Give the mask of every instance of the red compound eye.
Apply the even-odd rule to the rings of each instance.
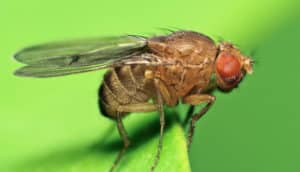
[[[218,73],[221,77],[226,83],[235,83],[239,78],[241,71],[241,65],[237,58],[236,58],[230,54],[227,54],[223,53],[221,54],[220,54],[216,61],[216,69]]]

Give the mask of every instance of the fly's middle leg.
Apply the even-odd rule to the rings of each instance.
[[[209,109],[213,104],[215,101],[215,97],[207,94],[192,94],[194,95],[189,95],[183,98],[183,102],[189,104],[193,106],[196,105],[203,103],[207,103],[199,112],[192,116],[192,119],[190,125],[188,136],[188,147],[189,147],[192,141],[193,133],[194,135],[195,124]]]
[[[157,108],[159,112],[160,118],[160,133],[159,142],[155,159],[153,164],[150,169],[150,172],[153,172],[157,165],[160,158],[160,154],[162,149],[163,143],[163,138],[165,122],[165,116],[163,106],[163,101],[161,87],[162,86],[158,79],[153,80],[155,81],[155,85],[156,97]]]

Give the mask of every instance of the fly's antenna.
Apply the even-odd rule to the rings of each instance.
[[[251,59],[251,64],[255,64],[256,67],[258,65],[259,66],[261,61],[261,57],[257,54],[259,54],[258,48],[252,48],[249,53],[249,57],[251,57],[252,61]]]

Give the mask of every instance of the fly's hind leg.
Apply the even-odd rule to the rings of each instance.
[[[112,168],[111,166],[110,172],[113,172],[115,168],[121,159],[128,147],[129,147],[130,143],[127,133],[124,127],[123,122],[120,116],[120,113],[117,113],[117,119],[116,119],[118,131],[122,139],[124,144],[123,148],[122,148],[114,162]]]
[[[126,131],[123,124],[122,118],[120,114],[120,113],[125,112],[146,112],[155,111],[157,110],[157,106],[153,104],[149,103],[138,103],[136,104],[120,105],[117,109],[118,113],[117,111],[116,119],[118,131],[123,141],[124,145],[120,152],[118,154],[110,170],[110,172],[113,172],[116,167],[120,161],[122,157],[126,151],[130,144],[130,140],[129,139]]]
[[[211,107],[215,100],[215,97],[207,94],[192,94],[194,95],[189,95],[183,98],[183,102],[189,104],[193,106],[196,105],[203,103],[207,103],[199,112],[192,116],[192,119],[190,125],[188,136],[188,147],[189,147],[192,141],[192,138],[194,134],[195,124],[209,109]]]
[[[155,159],[153,164],[151,167],[150,172],[153,172],[157,165],[160,158],[160,153],[162,149],[163,141],[163,135],[165,123],[165,117],[163,107],[163,100],[161,90],[157,80],[155,80],[156,92],[156,104],[148,103],[140,103],[124,105],[119,105],[117,109],[118,113],[117,116],[117,120],[118,128],[120,135],[122,138],[124,143],[124,147],[123,148],[119,153],[110,171],[111,172],[113,171],[121,159],[127,149],[128,148],[130,143],[126,132],[119,114],[122,112],[144,112],[159,111],[160,119],[160,135],[158,147]]]

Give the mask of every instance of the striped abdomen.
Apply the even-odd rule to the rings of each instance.
[[[116,118],[117,110],[120,105],[125,105],[139,103],[147,102],[151,98],[153,94],[153,80],[147,80],[144,76],[145,70],[145,66],[139,65],[125,65],[127,66],[117,67],[112,69],[106,73],[104,77],[103,82],[100,87],[98,95],[99,97],[99,106],[101,111],[103,115],[113,118]],[[122,116],[126,115],[126,113],[121,113]]]

